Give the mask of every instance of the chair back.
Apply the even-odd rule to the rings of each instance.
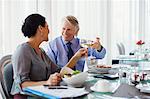
[[[121,42],[120,41],[121,51],[122,49],[122,54],[125,55],[125,47],[123,43]]]
[[[10,93],[13,81],[13,70],[11,62],[11,55],[7,55],[3,57],[2,57],[0,61],[0,81],[2,89],[1,92],[3,96],[4,99],[7,98],[5,99],[9,99],[13,98],[11,94],[10,96]]]
[[[125,48],[123,44],[124,43],[117,43],[117,47],[119,52],[119,55],[125,55]]]

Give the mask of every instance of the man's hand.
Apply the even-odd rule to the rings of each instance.
[[[100,38],[96,37],[96,40],[92,42],[92,46],[91,47],[97,50],[101,50],[101,47]]]

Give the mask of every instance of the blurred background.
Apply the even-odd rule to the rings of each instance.
[[[115,57],[120,54],[117,47],[117,43],[122,43],[125,48],[125,54],[128,54],[133,51],[136,47],[136,42],[140,40],[145,41],[145,47],[150,48],[150,27],[149,29],[150,23],[150,0],[0,0],[0,58],[5,55],[12,54],[18,45],[27,40],[21,33],[21,27],[25,18],[32,13],[37,13],[41,14],[46,17],[46,19],[49,25],[50,32],[49,36],[49,40],[51,40],[60,35],[61,35],[60,30],[61,19],[65,16],[70,15],[74,15],[79,21],[80,26],[80,30],[78,36],[80,38],[85,38],[93,40],[97,37],[99,37],[102,44],[106,49],[107,53],[104,61],[109,64],[111,63],[113,57]]]

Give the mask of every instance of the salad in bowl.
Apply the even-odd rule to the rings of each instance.
[[[72,73],[68,73],[64,74],[63,78],[62,78],[65,83],[69,86],[74,87],[79,87],[83,86],[84,82],[86,81],[88,74],[87,72],[81,72],[77,70],[73,71]]]

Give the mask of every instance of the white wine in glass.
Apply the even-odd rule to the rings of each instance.
[[[80,38],[80,43],[81,47],[83,47],[88,48],[92,46],[92,41],[91,40],[81,39]]]

